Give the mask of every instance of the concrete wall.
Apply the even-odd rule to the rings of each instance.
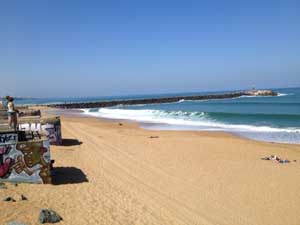
[[[0,107],[0,119],[5,120],[9,119],[8,118],[7,111],[3,108],[1,109]]]
[[[50,147],[48,139],[32,140],[24,142],[18,142],[18,134],[15,132],[0,132],[0,182],[17,182],[40,183],[51,183],[50,165],[51,161],[50,156]]]
[[[19,111],[19,117],[35,116],[41,116],[41,111],[39,110],[27,109],[23,109],[17,108]]]
[[[60,118],[58,117],[55,117],[51,118],[44,118],[32,120],[23,120],[25,121],[19,120],[19,130],[43,132],[49,139],[50,144],[59,145],[63,144],[62,143],[61,127]]]
[[[40,110],[22,109],[24,110],[19,110],[18,118],[19,116],[19,118],[31,116],[39,116],[40,118],[41,114]],[[6,120],[8,119],[7,110],[3,108],[0,107],[0,120]],[[18,107],[17,109],[19,109]]]

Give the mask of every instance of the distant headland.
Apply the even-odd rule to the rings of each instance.
[[[164,97],[160,98],[139,99],[125,100],[106,101],[98,102],[73,103],[55,104],[47,105],[50,107],[63,108],[67,109],[82,108],[97,108],[110,107],[120,105],[127,105],[150,104],[172,103],[184,100],[205,100],[222,99],[226,99],[235,98],[243,96],[276,96],[279,94],[271,90],[247,90],[249,91],[244,91],[228,93],[220,94],[203,95],[187,96]]]

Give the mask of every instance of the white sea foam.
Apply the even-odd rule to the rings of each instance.
[[[286,96],[293,95],[293,93],[278,93],[278,95],[276,96],[281,97]]]
[[[176,126],[180,129],[181,128],[188,127],[201,130],[216,130],[220,131],[243,132],[264,132],[273,133],[277,132],[292,133],[300,133],[300,129],[294,128],[278,128],[266,126],[258,126],[238,124],[227,124],[219,122],[209,118],[206,113],[192,112],[194,113],[179,111],[173,111],[169,112],[158,110],[141,110],[119,109],[101,108],[97,111],[84,110],[84,113],[88,115],[98,117],[112,119],[121,119],[142,122],[157,124],[162,124]]]
[[[85,114],[89,114],[90,110],[91,109],[78,109],[80,110]]]
[[[264,97],[262,98],[275,97],[282,97],[286,96],[293,95],[293,93],[278,93],[278,95],[276,96],[272,96],[266,95],[268,96],[262,96],[248,95],[243,95],[236,98],[259,98]]]
[[[248,95],[243,95],[235,98],[253,98],[258,97],[262,97],[264,96],[260,96]]]

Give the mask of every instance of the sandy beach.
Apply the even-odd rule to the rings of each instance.
[[[31,224],[38,224],[38,214],[41,208],[52,208],[64,218],[59,224],[81,225],[85,224],[94,225],[99,224],[141,225],[175,224],[198,225],[300,225],[300,145],[266,143],[243,139],[225,133],[186,131],[153,131],[141,129],[137,124],[106,121],[93,118],[62,117],[63,146],[51,146],[51,158],[55,160],[55,176],[52,185],[21,184],[17,186],[7,183],[8,188],[0,190],[0,199],[8,195],[16,198],[16,202],[0,202],[0,225],[13,220]],[[271,154],[292,161],[286,165],[260,159]],[[27,201],[19,201],[21,193],[27,197]]]

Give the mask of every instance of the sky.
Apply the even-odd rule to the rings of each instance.
[[[39,0],[33,1],[13,0],[9,1],[0,1],[0,96],[8,94],[16,96],[47,97],[69,97],[102,96],[162,93],[228,90],[249,88],[300,87],[300,1],[282,0],[222,1],[158,0],[119,0],[94,1],[66,0]]]

